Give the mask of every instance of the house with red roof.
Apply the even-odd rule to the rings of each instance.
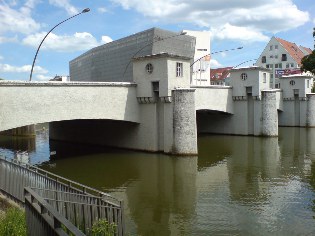
[[[310,54],[312,51],[310,48],[299,46],[294,43],[276,37],[272,37],[261,54],[256,63],[257,66],[268,68],[271,70],[271,83],[269,87],[280,88],[280,83],[279,79],[284,75],[301,74],[301,69],[300,71],[301,63],[301,59],[306,55]]]
[[[225,68],[221,68],[211,69],[210,72],[210,81],[211,85],[220,85],[222,86],[227,85],[228,81],[229,83],[230,75],[230,70],[234,67],[223,67]]]

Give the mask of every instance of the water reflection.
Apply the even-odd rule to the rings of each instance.
[[[87,146],[75,144],[43,141],[37,136],[36,143],[36,149],[30,157],[32,161],[39,160],[43,152],[36,154],[38,150],[48,149],[45,157],[42,161],[48,160],[49,149],[57,152],[48,162],[42,162],[42,167],[61,175],[110,193],[124,201],[127,228],[131,235],[249,235],[308,235],[315,234],[314,218],[315,214],[315,148],[311,141],[315,139],[315,129],[287,128],[281,128],[279,138],[266,138],[231,136],[203,136],[198,139],[199,157],[175,157],[159,154],[152,154]],[[0,146],[4,146],[0,138]],[[21,150],[20,146],[14,149]]]

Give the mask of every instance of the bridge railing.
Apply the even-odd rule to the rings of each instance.
[[[27,187],[25,189],[25,207],[27,226],[27,235],[48,235],[46,236],[54,235],[74,235],[81,236],[85,235],[80,229],[75,226],[59,213],[40,196],[34,191],[31,188]]]
[[[55,207],[56,211],[65,217],[69,215],[70,219],[74,219],[73,215],[81,214],[84,218],[85,225],[84,225],[83,229],[90,228],[93,223],[100,218],[104,218],[110,223],[117,225],[117,235],[124,235],[123,207],[123,203],[107,194],[92,188],[67,179],[31,165],[22,163],[16,160],[10,160],[0,156],[0,190],[15,199],[22,203],[25,203],[24,192],[24,187],[30,187],[38,191],[39,195],[43,194],[45,201]],[[76,207],[70,203],[72,201],[76,203]],[[80,204],[82,210],[78,210]],[[73,225],[76,225],[75,220]]]

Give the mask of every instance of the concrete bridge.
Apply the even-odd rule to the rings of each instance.
[[[44,82],[40,83],[32,82],[20,82],[4,81],[0,82],[0,131],[38,123],[50,123],[50,138],[66,141],[71,141],[113,146],[146,151],[160,151],[166,153],[185,155],[194,155],[198,153],[197,146],[197,133],[216,133],[240,135],[273,136],[278,136],[278,125],[293,126],[315,126],[315,97],[306,85],[312,82],[312,78],[307,76],[286,78],[283,82],[283,89],[274,90],[269,88],[270,74],[269,70],[257,67],[231,70],[232,87],[214,86],[190,86],[190,59],[170,54],[159,54],[135,59],[133,63],[134,79],[133,83],[113,82]],[[154,73],[148,73],[145,69],[149,63],[153,65]],[[181,72],[177,73],[180,66]]]

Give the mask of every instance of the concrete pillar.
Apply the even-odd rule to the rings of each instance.
[[[197,140],[196,120],[195,101],[195,89],[175,89],[172,94],[173,98],[173,143],[172,154],[185,155],[198,155]]]
[[[276,91],[270,90],[264,90],[266,91],[262,91],[262,128],[261,132],[262,136],[278,136],[278,118],[276,102]]]
[[[307,107],[306,122],[306,126],[309,127],[315,127],[315,94],[307,94]]]
[[[0,133],[4,135],[17,136],[35,136],[36,134],[35,125],[33,124],[34,125],[30,125],[17,128],[8,130],[2,132]]]

